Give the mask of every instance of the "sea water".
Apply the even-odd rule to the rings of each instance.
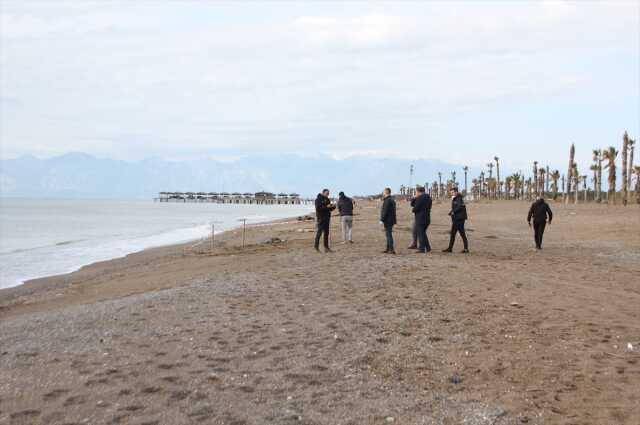
[[[147,248],[156,247],[195,240],[210,235],[213,223],[216,233],[241,226],[241,219],[246,218],[249,224],[302,215],[312,210],[310,205],[249,205],[198,203],[164,203],[141,200],[116,201],[112,200],[48,200],[0,199],[0,288],[16,286],[30,279],[72,272],[85,265],[124,256]]]

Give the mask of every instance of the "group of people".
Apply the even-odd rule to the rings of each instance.
[[[333,204],[330,199],[330,192],[327,188],[317,195],[315,203],[317,226],[314,246],[316,251],[320,252],[319,245],[322,237],[325,252],[331,252],[329,245],[329,232],[332,213],[337,207],[341,220],[343,243],[353,243],[352,236],[354,201],[341,191],[337,202]],[[414,218],[412,229],[413,243],[407,248],[414,250],[418,253],[429,253],[432,249],[428,239],[427,230],[431,222],[432,199],[426,192],[424,186],[416,186],[416,196],[411,199],[411,205]],[[452,221],[450,233],[449,245],[443,252],[452,254],[456,236],[459,233],[463,243],[462,253],[469,254],[469,244],[465,229],[465,223],[468,217],[464,198],[456,186],[451,189],[451,207],[448,214]],[[396,203],[391,194],[391,188],[385,188],[383,192],[383,200],[380,213],[380,222],[384,227],[386,238],[386,248],[383,254],[396,254],[393,236],[393,227],[397,224]],[[553,216],[551,209],[542,196],[538,198],[531,206],[526,220],[531,228],[533,219],[534,237],[537,250],[542,248],[542,239],[546,225],[551,223]]]

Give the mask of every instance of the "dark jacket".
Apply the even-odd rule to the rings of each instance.
[[[451,206],[451,210],[449,214],[454,222],[464,221],[468,218],[465,204],[462,195],[458,193],[452,200]]]
[[[548,217],[548,222],[551,223],[553,216],[553,214],[549,206],[544,199],[539,199],[532,204],[528,214],[527,221],[530,223],[533,216],[534,223],[542,223],[547,221],[547,215]]]
[[[340,216],[352,216],[353,214],[354,204],[352,199],[346,196],[341,196],[338,201],[337,206]]]
[[[394,225],[397,223],[396,218],[396,204],[393,198],[390,196],[385,198],[384,198],[382,206],[381,211],[380,221],[384,223],[385,227],[389,227]]]
[[[331,202],[329,198],[326,197],[320,193],[316,198],[315,203],[316,217],[318,222],[326,222],[330,221],[331,213],[336,207],[331,206]]]
[[[422,194],[412,200],[412,210],[415,215],[415,220],[417,226],[419,224],[424,225],[429,225],[430,221],[432,205],[432,200],[430,196],[426,194]]]

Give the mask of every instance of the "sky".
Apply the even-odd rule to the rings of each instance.
[[[438,159],[459,164],[482,165],[497,155],[513,168],[530,166],[532,160],[566,168],[570,142],[576,143],[578,160],[588,162],[592,148],[619,145],[625,129],[635,139],[640,131],[640,1],[512,2],[455,1],[451,2],[248,2],[143,0],[135,2],[101,1],[44,2],[0,0],[0,157],[5,159],[27,154],[48,157],[78,150],[101,157],[130,160],[154,157],[169,159],[215,158],[228,160],[252,153],[316,155],[325,154],[337,158],[361,155]]]

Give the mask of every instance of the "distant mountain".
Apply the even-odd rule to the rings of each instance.
[[[414,182],[435,181],[438,171],[443,172],[443,181],[456,169],[458,181],[464,179],[461,166],[434,160],[410,160],[355,157],[339,160],[323,156],[311,158],[294,155],[270,156],[247,156],[232,162],[219,161],[207,159],[177,162],[154,158],[138,161],[127,161],[97,158],[83,153],[70,153],[65,155],[47,159],[40,159],[30,156],[0,161],[0,194],[5,197],[92,198],[151,198],[161,191],[248,191],[297,192],[307,196],[313,196],[322,188],[327,187],[335,192],[342,190],[349,194],[367,194],[378,193],[387,186],[396,191],[401,184],[409,184],[409,165],[414,163],[415,171]]]

